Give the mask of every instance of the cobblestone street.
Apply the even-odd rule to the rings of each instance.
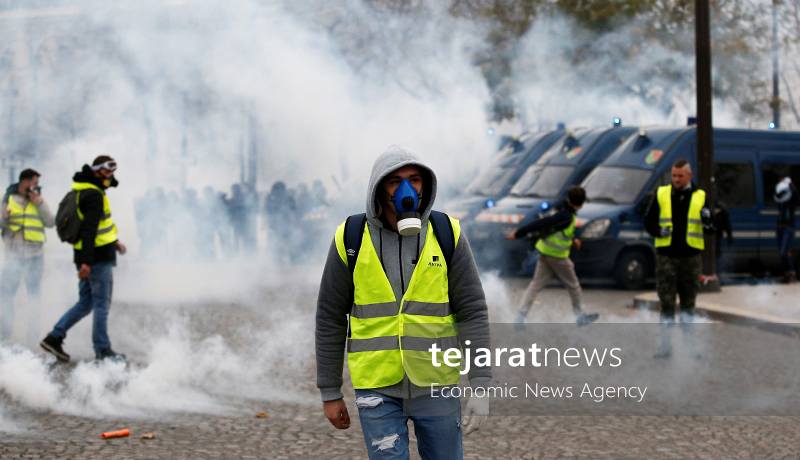
[[[74,383],[81,365],[48,371],[63,385],[60,395],[71,398],[68,406],[24,403],[7,389],[0,392],[0,458],[85,459],[215,459],[219,458],[302,459],[366,459],[366,448],[357,418],[352,388],[345,388],[345,397],[353,422],[350,430],[338,431],[324,418],[314,385],[313,360],[298,368],[283,368],[269,361],[269,378],[281,383],[279,391],[271,386],[267,396],[258,396],[262,377],[253,380],[249,396],[226,394],[224,387],[238,382],[222,378],[212,387],[192,381],[185,387],[204,390],[197,394],[213,393],[212,404],[202,396],[180,409],[163,409],[172,402],[114,400],[123,388],[132,386],[157,364],[149,363],[146,353],[132,349],[131,354],[139,364],[125,371],[132,375],[105,383],[110,392],[102,394],[103,406],[89,392],[80,397]],[[718,459],[797,458],[797,434],[800,430],[800,417],[598,416],[492,416],[481,430],[464,439],[465,459],[669,459],[701,458]],[[269,329],[265,315],[254,314],[250,309],[229,307],[225,309],[183,311],[195,346],[216,332],[235,353],[249,346],[238,325]],[[655,321],[655,313],[630,309],[634,293],[591,286],[585,290],[586,308],[603,314],[601,321]],[[495,321],[507,321],[526,279],[487,282],[487,291]],[[546,289],[537,308],[528,319],[559,319],[569,311],[569,298],[563,289],[555,287]],[[302,321],[311,323],[315,285],[311,284],[290,290],[274,288],[269,297],[296,305],[307,315]],[[141,312],[121,305],[111,327],[154,328],[157,321],[136,323]],[[100,433],[128,428],[131,434],[127,437],[103,440]],[[204,370],[206,378],[219,365],[231,366],[224,358]],[[114,415],[122,401],[127,405],[123,415]],[[418,458],[412,434],[412,458]],[[266,412],[267,418],[256,417],[257,412]],[[261,361],[243,361],[249,366]],[[154,439],[141,438],[151,432]],[[254,375],[265,371],[252,368]]]

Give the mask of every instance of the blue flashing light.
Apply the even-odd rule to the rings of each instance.
[[[769,123],[769,129],[776,129],[776,124],[774,122],[770,122],[772,123]]]
[[[490,208],[494,207],[495,203],[493,200],[489,200],[486,202],[486,206],[489,208]]]
[[[613,125],[616,127],[621,125],[621,119],[619,118],[614,118],[613,121]]]
[[[547,210],[549,207],[549,203],[545,202],[544,201],[541,205],[542,209]]]
[[[489,135],[493,135],[495,134],[495,130],[493,129],[488,129],[488,133]]]

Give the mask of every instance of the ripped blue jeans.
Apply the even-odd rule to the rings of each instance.
[[[405,401],[407,405],[404,412],[404,400],[388,396],[369,390],[356,390],[356,403],[369,457],[370,460],[409,460],[409,436],[407,423],[410,418],[413,422],[420,456],[423,460],[463,460],[461,419],[461,406],[458,398],[432,398],[428,395]],[[418,407],[422,406],[425,410],[408,410],[409,404]],[[421,413],[426,415],[414,415]]]

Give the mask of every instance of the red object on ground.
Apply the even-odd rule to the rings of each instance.
[[[130,430],[126,429],[122,430],[117,431],[102,433],[101,437],[104,439],[116,437],[124,437],[130,435]]]

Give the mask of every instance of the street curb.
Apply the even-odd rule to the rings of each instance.
[[[800,324],[794,323],[785,319],[774,316],[749,312],[739,309],[700,302],[696,306],[696,312],[710,319],[722,322],[756,327],[760,329],[775,333],[792,336],[800,336]],[[660,301],[656,293],[639,294],[634,299],[634,308],[655,311],[660,311]]]

